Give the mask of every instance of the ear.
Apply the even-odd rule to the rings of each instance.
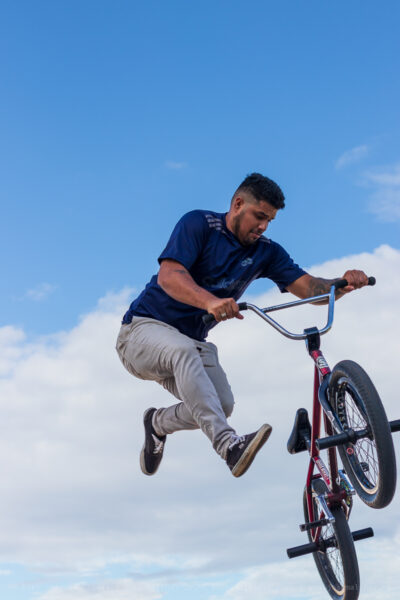
[[[232,207],[236,210],[238,210],[244,205],[245,201],[243,197],[239,195],[234,198],[234,199]]]

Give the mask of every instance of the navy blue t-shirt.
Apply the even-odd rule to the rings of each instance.
[[[286,287],[306,273],[291,258],[282,246],[262,236],[253,244],[244,247],[239,241],[227,228],[225,214],[202,210],[193,210],[182,217],[175,227],[166,247],[158,259],[159,263],[164,259],[172,259],[183,265],[190,273],[196,283],[217,297],[233,297],[237,302],[251,282],[258,278],[265,277],[274,281],[282,292],[286,291]],[[209,331],[216,323],[205,326],[201,318],[207,311],[177,301],[163,291],[157,282],[157,275],[154,275],[142,293],[133,301],[122,322],[126,324],[131,322],[133,316],[150,317],[168,323],[189,337],[203,342]]]

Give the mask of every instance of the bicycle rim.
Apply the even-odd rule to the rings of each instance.
[[[355,431],[368,430],[369,436],[357,440],[354,444],[348,443],[338,448],[340,456],[347,474],[361,500],[369,506],[375,508],[382,508],[388,505],[392,499],[396,488],[396,462],[391,432],[384,408],[377,392],[371,380],[362,368],[356,363],[347,360],[339,362],[333,369],[329,386],[329,396],[332,407],[344,429],[351,429]]]

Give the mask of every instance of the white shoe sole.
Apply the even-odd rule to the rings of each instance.
[[[146,427],[145,429],[145,441],[142,448],[140,456],[140,466],[143,473],[144,474],[150,476],[154,475],[158,469],[159,464],[153,472],[151,472],[147,471],[145,463],[145,458],[146,436]],[[143,422],[144,422],[146,418],[148,413],[154,411],[154,407],[150,407],[152,408],[147,409],[144,414],[143,417]]]
[[[245,473],[252,463],[257,453],[265,443],[268,439],[272,431],[272,427],[268,424],[265,424],[261,426],[256,435],[246,449],[241,457],[234,467],[231,472],[235,477],[239,477]]]

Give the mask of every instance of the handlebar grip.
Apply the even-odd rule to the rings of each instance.
[[[215,320],[214,316],[211,314],[207,314],[202,316],[203,324],[208,325],[214,322]],[[238,304],[239,310],[240,311],[247,310],[247,304],[246,302],[242,302]]]
[[[348,283],[346,279],[340,279],[334,283],[335,290],[337,290],[341,288],[345,287],[349,284]]]
[[[211,314],[205,314],[207,315],[203,315],[202,320],[205,325],[208,325],[212,323],[215,319],[213,315]]]
[[[345,287],[349,284],[348,283],[346,279],[340,279],[334,283],[335,289],[337,290],[341,288]],[[370,286],[374,286],[376,283],[376,278],[372,276],[368,278],[368,285]]]

